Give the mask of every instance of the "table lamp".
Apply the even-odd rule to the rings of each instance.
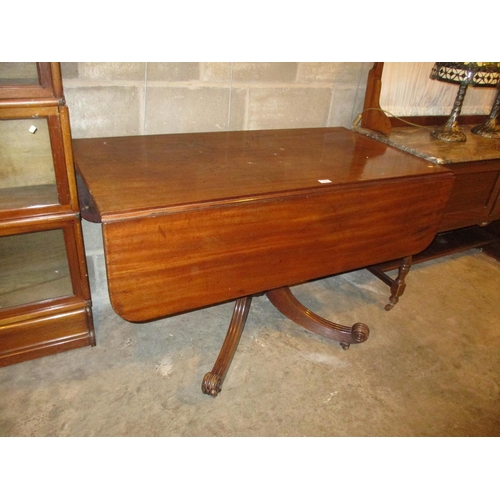
[[[466,141],[466,136],[460,129],[457,122],[459,116],[468,86],[489,87],[498,86],[500,81],[500,63],[466,62],[439,62],[434,64],[429,78],[441,81],[458,84],[460,85],[450,116],[445,124],[431,132],[431,136],[442,141],[453,142],[462,142]],[[477,127],[474,133],[488,137],[492,128],[494,132],[496,128],[496,118],[498,111],[499,98],[498,95],[488,120],[485,124]],[[486,128],[486,132],[482,131]]]

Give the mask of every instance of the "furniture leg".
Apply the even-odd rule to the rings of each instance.
[[[395,304],[399,301],[399,297],[403,294],[406,287],[405,279],[410,270],[412,260],[412,256],[407,256],[402,260],[398,270],[398,274],[391,286],[391,295],[389,300],[390,302],[385,306],[385,310],[389,311],[393,308]]]
[[[251,305],[252,296],[247,296],[237,299],[236,301],[231,321],[224,342],[211,372],[209,372],[204,376],[202,384],[202,393],[215,397],[221,392],[223,382],[227,373],[242,334]]]
[[[412,260],[412,256],[409,256],[402,259],[401,261],[396,279],[392,279],[386,274],[375,266],[366,268],[373,274],[385,283],[390,286],[391,294],[389,299],[389,303],[385,306],[385,310],[388,311],[392,309],[396,305],[399,300],[399,297],[403,294],[406,287],[405,279],[410,270]]]
[[[339,342],[343,349],[348,349],[350,344],[355,343],[361,343],[367,340],[369,335],[369,328],[364,323],[356,323],[351,327],[345,326],[331,322],[315,314],[299,302],[288,287],[283,287],[265,292],[267,296],[273,305],[283,314],[294,322],[315,333]]]

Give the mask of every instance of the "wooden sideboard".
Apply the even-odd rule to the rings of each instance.
[[[432,139],[427,129],[408,127],[394,127],[388,135],[357,127],[358,132],[436,164],[443,165],[451,170],[455,178],[453,188],[445,208],[437,236],[431,247],[419,255],[414,256],[414,262],[420,261],[468,248],[481,246],[487,251],[488,247],[495,242],[495,235],[487,229],[491,223],[500,219],[500,141],[481,137],[470,133],[471,125],[464,124],[462,128],[469,138],[465,143],[448,143]]]
[[[273,130],[83,139],[73,140],[82,213],[89,221],[101,222],[111,303],[116,312],[126,320],[142,322],[231,300],[236,300],[233,317],[223,346],[212,371],[204,377],[202,391],[213,396],[218,394],[241,335],[253,296],[266,293],[271,302],[284,314],[309,330],[337,341],[345,348],[368,339],[369,329],[363,322],[346,327],[317,316],[296,300],[289,287],[306,281],[418,253],[428,246],[437,232],[453,181],[449,170],[343,128]]]
[[[369,75],[362,117],[360,125],[352,128],[357,132],[437,165],[442,165],[450,169],[455,178],[450,197],[445,207],[437,235],[429,247],[412,257],[412,263],[420,262],[476,247],[498,259],[500,255],[499,223],[500,219],[500,140],[485,138],[471,133],[472,126],[485,122],[487,116],[479,115],[466,115],[459,118],[460,125],[467,137],[467,142],[452,143],[436,140],[430,136],[430,132],[437,126],[444,124],[448,117],[444,116],[406,116],[397,118],[386,114],[380,108],[380,96],[383,83],[383,63],[375,63]],[[369,269],[390,286],[397,288],[397,284],[384,273],[399,266],[400,262],[396,260],[379,264]],[[396,296],[403,294],[400,289]],[[386,308],[391,309],[391,303]]]

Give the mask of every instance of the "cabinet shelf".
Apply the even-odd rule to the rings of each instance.
[[[0,211],[7,211],[16,210],[24,208],[29,209],[37,209],[59,205],[57,186],[54,184],[44,184],[32,186],[24,186],[0,189]]]

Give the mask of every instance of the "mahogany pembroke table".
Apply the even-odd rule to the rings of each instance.
[[[219,132],[84,139],[73,140],[82,214],[86,220],[102,223],[102,227],[110,300],[116,313],[130,322],[143,322],[236,299],[233,315],[225,340],[212,371],[204,376],[202,392],[215,396],[219,393],[244,327],[253,296],[264,293],[282,313],[309,330],[339,342],[345,348],[368,339],[369,329],[363,322],[346,327],[321,318],[298,302],[288,286],[394,259],[402,259],[424,250],[435,236],[453,181],[453,175],[449,170],[344,128],[302,129]]]

